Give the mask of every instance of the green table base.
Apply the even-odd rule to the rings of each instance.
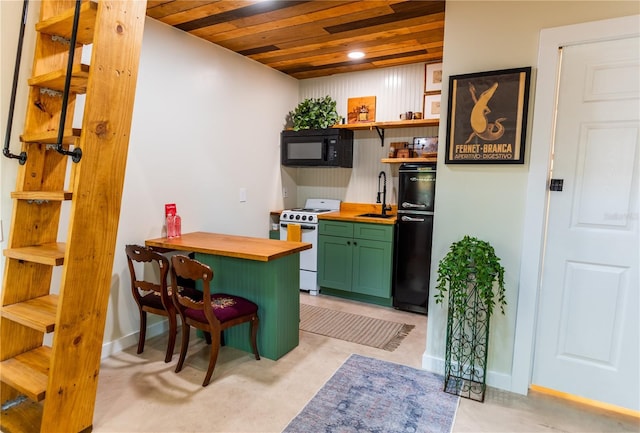
[[[299,344],[299,325],[300,315],[299,292],[299,252],[278,259],[266,262],[196,253],[196,259],[210,266],[214,272],[212,287],[213,293],[227,293],[245,297],[257,304],[260,323],[257,338],[260,355],[268,359],[277,360]],[[225,345],[252,353],[249,340],[249,324],[242,324],[225,330]]]

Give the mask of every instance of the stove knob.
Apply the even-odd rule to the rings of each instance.
[[[294,219],[294,215],[292,214],[290,214],[289,217],[289,219],[292,219],[290,220]]]
[[[312,221],[313,221],[314,218],[311,214],[308,219],[310,223]]]
[[[300,220],[300,215],[296,215],[295,219],[298,220]]]
[[[287,218],[287,214],[285,213],[284,212],[281,216],[281,219],[285,219]]]
[[[302,221],[306,221],[307,217],[308,216],[304,215],[302,217]]]

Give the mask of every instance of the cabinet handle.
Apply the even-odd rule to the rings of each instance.
[[[357,246],[357,242],[354,241],[353,245],[354,243],[354,246]]]
[[[351,242],[349,241],[347,241],[347,245],[351,245]]]

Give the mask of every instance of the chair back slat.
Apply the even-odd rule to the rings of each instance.
[[[135,284],[136,288],[142,291],[148,292],[151,291],[157,292],[160,294],[162,291],[162,286],[159,284],[147,281],[141,280],[139,280],[135,282]]]

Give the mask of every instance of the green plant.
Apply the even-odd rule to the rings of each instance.
[[[463,317],[468,305],[467,301],[469,285],[475,285],[478,295],[487,308],[487,315],[491,316],[494,308],[496,295],[502,314],[506,304],[504,282],[504,270],[493,248],[489,243],[470,236],[466,236],[461,240],[452,244],[449,251],[439,263],[435,300],[438,304],[444,301],[446,292],[449,291],[449,300],[457,314]],[[497,282],[497,292],[494,294],[494,282]]]
[[[325,129],[337,124],[340,118],[336,110],[336,101],[327,95],[323,98],[308,98],[298,104],[298,106],[292,111],[289,114],[293,123],[293,129],[297,131],[301,129]]]

